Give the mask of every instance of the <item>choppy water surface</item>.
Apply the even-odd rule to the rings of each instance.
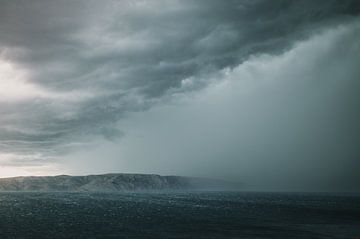
[[[309,194],[221,192],[193,192],[189,193],[119,193],[115,194],[85,193],[0,193],[0,238],[355,238],[360,238],[360,196],[351,195]]]

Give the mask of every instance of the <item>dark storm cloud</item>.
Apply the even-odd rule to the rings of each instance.
[[[3,0],[0,6],[0,48],[4,59],[27,71],[28,82],[39,87],[50,94],[60,95],[54,98],[44,97],[13,103],[0,103],[0,109],[2,114],[0,130],[0,150],[12,152],[40,152],[46,154],[57,154],[72,149],[72,143],[88,143],[87,135],[101,135],[111,140],[123,134],[112,126],[129,112],[145,110],[172,93],[201,89],[209,83],[208,79],[222,69],[236,67],[250,56],[263,53],[278,54],[287,50],[296,42],[304,39],[321,30],[353,19],[360,12],[360,3],[354,0],[312,1],[132,1],[47,1]]]
[[[68,156],[70,161],[80,165],[87,164],[87,168],[75,167],[74,172],[87,173],[103,164],[102,157],[106,154],[107,162],[104,171],[152,172],[172,174],[226,178],[240,180],[247,189],[270,190],[293,190],[360,191],[359,157],[360,153],[360,115],[359,82],[360,70],[360,20],[325,31],[295,45],[291,50],[279,55],[259,55],[248,60],[231,70],[227,70],[217,76],[221,80],[196,93],[196,97],[180,97],[176,104],[159,104],[149,110],[135,113],[130,118],[120,120],[120,128],[127,130],[121,144],[105,143],[99,148]]]

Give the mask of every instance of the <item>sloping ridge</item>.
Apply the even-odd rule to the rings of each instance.
[[[56,176],[34,176],[24,177],[0,178],[0,191],[81,191],[134,191],[157,190],[178,190],[201,189],[209,189],[219,187],[222,183],[218,180],[176,176],[163,176],[152,174],[105,174],[101,175],[75,176],[62,175]]]

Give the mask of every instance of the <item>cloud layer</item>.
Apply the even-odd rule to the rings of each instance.
[[[327,118],[321,113],[337,118],[342,122],[350,119],[357,101],[354,93],[357,85],[353,79],[359,76],[355,66],[359,52],[354,40],[359,38],[356,22],[360,9],[360,4],[356,0],[308,1],[268,1],[264,0],[248,1],[139,1],[43,1],[7,0],[2,2],[0,16],[0,151],[7,155],[15,155],[6,164],[33,164],[55,161],[59,157],[92,144],[100,137],[111,140],[121,137],[130,130],[125,127],[118,127],[118,122],[129,116],[131,112],[140,112],[187,94],[196,94],[215,82],[227,82],[230,77],[249,78],[247,85],[238,88],[245,96],[252,87],[265,88],[264,93],[260,89],[256,98],[231,99],[239,104],[244,100],[252,100],[248,110],[269,121],[273,120],[271,115],[263,114],[275,106],[290,115],[290,121],[278,120],[283,124],[289,124],[303,132],[307,121],[310,128],[315,126],[308,121],[310,117]],[[346,139],[349,133],[330,120],[324,122],[324,134],[332,132],[325,129],[334,128],[333,138],[341,131]],[[250,129],[262,130],[262,124],[254,119],[246,123]],[[316,91],[342,91],[342,96],[327,95],[315,94]],[[334,106],[339,112],[332,115],[324,108],[328,107],[322,100]],[[298,114],[299,125],[291,125],[294,120],[292,114]],[[298,44],[305,41],[315,45],[302,48]],[[319,103],[318,117],[310,108]],[[234,111],[234,115],[226,116],[240,119],[245,116]],[[343,77],[352,87],[336,82]],[[280,99],[269,95],[269,91],[280,93]],[[275,101],[274,105],[261,105],[263,101]],[[228,136],[237,140],[235,135],[244,134],[236,131]],[[271,135],[273,126],[265,124]],[[322,83],[324,78],[334,79],[330,82]],[[236,107],[231,104],[213,107]],[[283,105],[282,101],[291,101],[290,105]],[[248,132],[250,138],[258,135]],[[292,92],[282,96],[284,90]],[[272,79],[282,78],[281,83]],[[315,102],[308,99],[309,94]],[[268,138],[262,143],[273,140]]]
[[[360,117],[359,109],[360,100],[357,92],[360,88],[359,77],[360,46],[358,40],[360,36],[360,22],[355,22],[328,30],[295,45],[293,49],[276,56],[265,54],[253,57],[233,69],[225,69],[217,77],[218,81],[212,83],[205,90],[189,95],[182,95],[181,100],[170,104],[160,104],[148,111],[136,113],[120,121],[119,127],[125,129],[126,135],[121,144],[103,143],[96,150],[84,151],[68,156],[67,161],[74,166],[74,173],[86,173],[99,167],[106,157],[107,166],[102,166],[103,172],[125,170],[131,172],[160,172],[166,174],[180,174],[199,175],[239,180],[247,185],[248,189],[275,190],[359,190],[359,175],[356,169],[360,167],[358,157],[360,153],[359,149]],[[86,162],[87,168],[80,167]]]

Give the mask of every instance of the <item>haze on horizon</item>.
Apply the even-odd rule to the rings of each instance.
[[[249,189],[274,190],[360,191],[360,15],[360,2],[355,0],[321,0],[317,1],[249,0],[228,1],[206,0],[103,0],[73,0],[51,1],[1,0],[0,15],[0,177],[23,175],[92,174],[119,172],[153,173],[157,174],[214,177],[240,181]]]

